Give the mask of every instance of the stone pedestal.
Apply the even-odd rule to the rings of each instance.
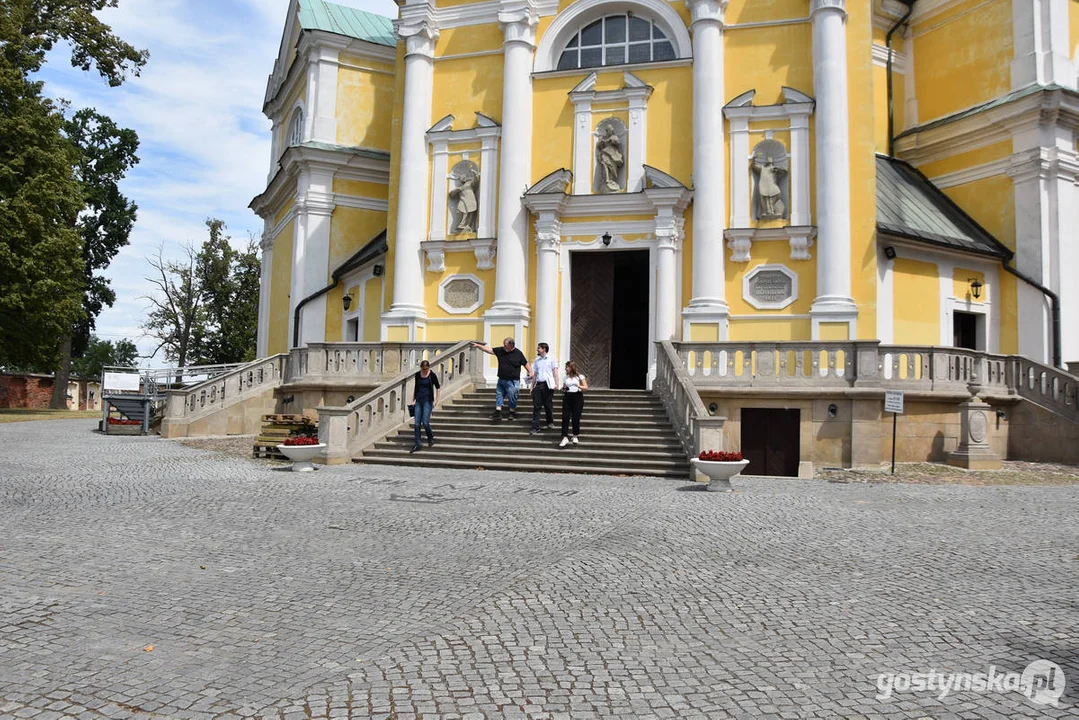
[[[997,469],[1001,468],[1001,458],[992,450],[987,441],[989,430],[989,422],[993,409],[989,404],[979,401],[960,403],[961,431],[958,449],[949,454],[947,461],[949,465],[978,470]]]

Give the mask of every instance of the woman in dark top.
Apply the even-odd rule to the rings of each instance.
[[[431,371],[429,361],[423,360],[420,366],[420,370],[414,375],[414,392],[412,404],[414,408],[414,447],[409,451],[413,453],[421,449],[421,426],[425,429],[429,447],[434,445],[434,439],[430,419],[433,407],[438,401],[440,394],[440,385],[437,375]]]

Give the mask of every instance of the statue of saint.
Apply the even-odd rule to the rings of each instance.
[[[457,233],[477,232],[478,202],[477,197],[479,178],[478,172],[472,170],[467,175],[458,178],[459,184],[456,188],[451,189],[450,194],[451,199],[455,200],[458,217],[458,223],[452,232]]]
[[[780,219],[785,217],[785,206],[782,199],[782,191],[781,187],[782,175],[786,172],[784,168],[775,165],[772,157],[766,156],[762,158],[756,156],[753,161],[753,169],[758,173],[757,190],[757,198],[758,218],[763,219]]]
[[[596,147],[597,160],[600,173],[600,189],[607,192],[616,192],[622,189],[619,177],[624,161],[620,140],[614,127],[610,125],[604,125],[600,129]]]

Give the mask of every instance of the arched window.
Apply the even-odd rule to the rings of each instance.
[[[288,135],[288,146],[297,146],[301,144],[303,140],[303,109],[297,108],[293,113],[289,126]]]
[[[571,37],[561,55],[557,66],[558,70],[673,60],[677,58],[673,45],[660,28],[651,20],[627,13],[607,16],[584,27]]]

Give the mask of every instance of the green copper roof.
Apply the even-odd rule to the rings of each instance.
[[[339,5],[321,0],[300,0],[299,22],[303,30],[318,30],[391,47],[397,45],[391,19],[383,16],[353,8]]]
[[[921,173],[906,162],[877,154],[877,227],[879,233],[910,239],[953,249],[1006,258],[1011,256],[1011,252],[991,235]]]

